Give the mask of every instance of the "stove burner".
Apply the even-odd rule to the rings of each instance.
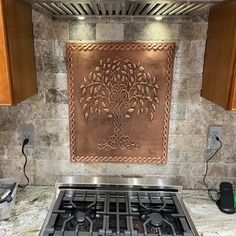
[[[162,216],[158,213],[151,213],[150,216],[151,224],[156,227],[160,227],[162,224],[163,220]]]
[[[86,217],[85,213],[81,211],[79,211],[75,213],[75,217],[78,223],[83,223],[85,221],[85,217]]]
[[[185,235],[191,236],[195,235],[192,231],[182,209],[177,196],[175,193],[163,192],[160,193],[154,189],[142,190],[135,189],[134,191],[118,190],[100,189],[91,188],[87,189],[63,190],[61,189],[49,220],[43,232],[40,236],[70,236],[74,235],[97,236],[104,236],[113,234],[127,236],[131,235],[135,236],[159,236],[164,235],[168,236]]]

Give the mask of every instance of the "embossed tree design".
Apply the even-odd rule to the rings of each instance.
[[[144,115],[148,116],[151,121],[153,120],[156,109],[156,105],[159,104],[158,93],[158,86],[156,77],[151,75],[141,64],[140,62],[135,63],[128,59],[120,60],[108,58],[106,59],[101,59],[98,66],[83,79],[83,83],[80,88],[81,90],[81,96],[80,101],[86,121],[91,116],[96,114],[99,115],[104,115],[108,118],[113,120],[114,126],[113,133],[104,140],[98,146],[99,149],[114,150],[118,148],[130,150],[138,150],[141,146],[124,134],[124,122],[132,116],[139,116]]]

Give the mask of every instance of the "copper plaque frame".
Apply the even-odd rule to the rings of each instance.
[[[173,65],[175,47],[175,43],[67,43],[68,71],[69,109],[71,162],[99,162],[132,163],[153,163],[164,164],[167,162],[168,140],[169,121],[172,81]]]

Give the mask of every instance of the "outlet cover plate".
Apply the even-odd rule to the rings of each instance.
[[[220,142],[216,140],[216,136],[221,140],[222,140],[223,128],[222,126],[209,126],[208,135],[208,142],[207,149],[214,150],[219,148],[220,146]]]
[[[22,127],[21,139],[22,141],[23,142],[25,138],[29,138],[29,143],[27,144],[31,146],[34,145],[34,128],[33,124],[29,123],[30,124],[23,124]]]

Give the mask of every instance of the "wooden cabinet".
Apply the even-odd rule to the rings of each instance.
[[[33,38],[32,19],[32,10],[30,4],[22,0],[0,0],[0,105],[14,105],[31,96],[37,93],[36,73]]]
[[[228,110],[236,110],[236,0],[231,0],[219,4],[215,6],[210,10],[208,32],[204,68],[202,90],[201,96]]]

